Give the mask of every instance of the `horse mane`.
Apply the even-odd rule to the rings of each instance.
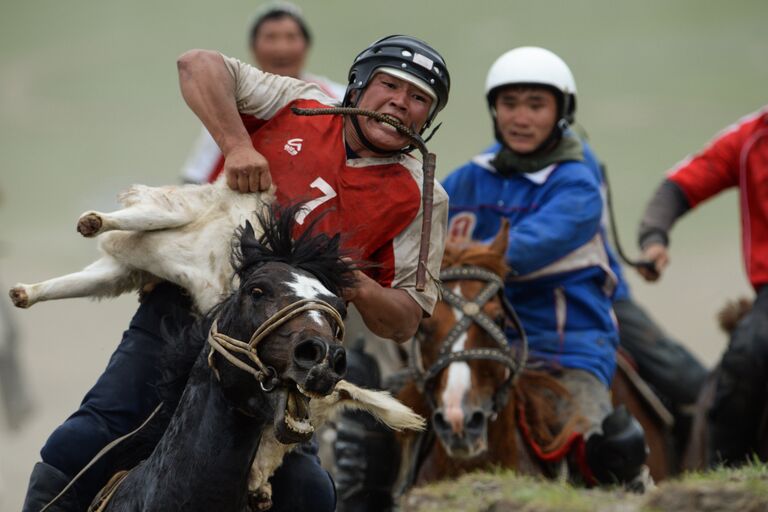
[[[587,424],[586,419],[571,406],[564,422],[559,415],[563,404],[567,405],[570,400],[570,394],[567,389],[548,373],[530,370],[525,370],[520,375],[514,388],[515,401],[520,413],[519,421],[526,423],[533,442],[537,444],[544,453],[552,453],[561,452],[571,440],[572,435],[576,432],[583,432]]]
[[[477,243],[462,247],[452,246],[446,246],[442,263],[442,268],[465,265],[471,265],[480,267],[495,273],[501,277],[505,277],[510,269],[506,263],[503,255],[500,255],[493,251],[486,245]]]
[[[275,204],[270,205],[266,213],[257,213],[257,219],[263,231],[257,240],[250,222],[246,222],[245,226],[238,228],[233,246],[233,265],[236,274],[242,279],[255,268],[269,262],[281,262],[310,273],[334,294],[340,295],[342,289],[352,286],[355,279],[351,271],[357,268],[361,268],[358,262],[351,262],[342,258],[349,255],[340,248],[340,237],[338,233],[331,237],[322,232],[314,233],[318,222],[322,219],[323,215],[318,216],[295,240],[293,236],[296,227],[295,216],[304,207],[304,203],[298,203],[284,207]]]

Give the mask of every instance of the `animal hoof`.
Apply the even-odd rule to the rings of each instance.
[[[28,294],[24,288],[20,286],[16,286],[9,291],[9,296],[13,302],[14,306],[21,308],[27,308],[30,306]]]
[[[268,493],[262,492],[250,492],[248,498],[249,506],[252,512],[262,512],[268,510],[272,507],[272,502],[271,497]]]
[[[77,227],[78,232],[85,237],[92,237],[98,234],[102,227],[102,219],[97,213],[89,213],[80,217]]]

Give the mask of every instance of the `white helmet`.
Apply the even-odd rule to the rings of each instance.
[[[518,47],[503,54],[494,62],[489,71],[486,80],[485,91],[489,106],[493,109],[496,93],[500,87],[517,84],[530,84],[543,85],[551,87],[560,93],[559,104],[561,116],[569,124],[573,122],[576,103],[576,85],[572,74],[566,63],[558,56],[549,50],[538,47]]]

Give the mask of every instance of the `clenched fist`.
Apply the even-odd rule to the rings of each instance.
[[[249,144],[235,147],[225,156],[224,171],[228,186],[232,189],[242,193],[266,191],[271,185],[271,176],[269,170],[269,165],[265,157]]]

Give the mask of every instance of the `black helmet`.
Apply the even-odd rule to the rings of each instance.
[[[408,74],[422,81],[432,89],[436,97],[436,103],[424,125],[423,129],[427,128],[437,114],[447,104],[450,86],[450,78],[445,61],[439,53],[425,42],[410,36],[400,35],[391,35],[378,40],[371,44],[356,57],[349,71],[347,87],[343,103],[344,106],[351,106],[351,91],[364,89],[368,84],[371,77],[376,69],[383,67],[392,68]]]

